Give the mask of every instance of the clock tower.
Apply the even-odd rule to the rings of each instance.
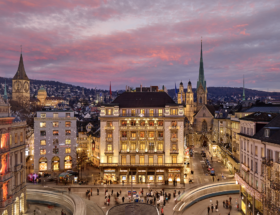
[[[18,69],[15,75],[12,80],[12,100],[20,102],[28,102],[29,104],[30,98],[30,81],[26,74],[24,66],[22,54],[21,53],[20,58]]]
[[[201,42],[201,47],[200,62],[199,73],[199,77],[197,83],[197,87],[196,91],[197,95],[197,111],[196,109],[197,113],[203,105],[206,104],[207,104],[207,91],[206,82],[204,76],[204,67],[203,63],[202,46],[202,40]]]

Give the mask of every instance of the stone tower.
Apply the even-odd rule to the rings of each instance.
[[[190,123],[193,124],[193,119],[195,107],[194,100],[194,95],[192,89],[192,85],[190,81],[189,80],[186,94],[186,103],[185,114],[187,117]]]
[[[184,87],[182,81],[181,82],[179,87],[178,98],[177,96],[178,104],[183,104],[181,103],[185,104],[186,100],[185,101],[185,96]]]
[[[200,62],[199,73],[199,77],[197,83],[197,87],[196,91],[197,95],[197,111],[196,109],[197,113],[203,105],[206,104],[207,104],[207,90],[206,83],[204,75],[203,57],[202,50],[202,40],[201,43],[201,47]]]
[[[24,66],[22,54],[21,53],[20,58],[18,69],[15,75],[12,80],[12,100],[20,102],[28,102],[29,104],[30,98],[30,81],[26,74]]]

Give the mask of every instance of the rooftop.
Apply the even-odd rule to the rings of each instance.
[[[269,122],[279,114],[274,113],[258,112],[251,114],[242,118],[240,118],[240,120],[244,120],[258,122]]]
[[[276,113],[280,113],[280,106],[256,106],[252,107],[244,111],[245,112],[265,112]]]

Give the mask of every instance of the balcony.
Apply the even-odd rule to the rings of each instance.
[[[128,126],[120,126],[121,131],[122,130],[124,130],[128,129]]]
[[[156,127],[154,126],[147,126],[147,129],[151,130],[155,130]]]
[[[9,196],[8,197],[6,200],[2,201],[0,201],[0,208],[4,208],[13,203],[13,199],[11,195]]]
[[[265,166],[272,167],[273,165],[273,159],[264,157],[262,157],[262,164],[267,165]]]
[[[114,126],[105,126],[105,129],[108,130],[114,130]]]
[[[245,172],[249,172],[250,171],[249,167],[244,164],[241,164],[242,168]]]
[[[121,140],[127,140],[127,137],[120,137]]]
[[[163,130],[165,128],[162,126],[157,126],[158,131],[159,130]]]
[[[14,172],[16,172],[22,169],[23,167],[23,165],[21,164],[17,164],[19,165],[15,165],[14,168]]]
[[[115,153],[111,150],[106,150],[105,149],[104,154],[112,154]]]
[[[170,126],[169,129],[174,130],[175,129],[179,129],[179,127],[177,126]]]
[[[155,113],[148,113],[142,114],[136,113],[138,114],[124,113],[120,113],[120,115],[118,116],[123,117],[163,117],[163,114]]]
[[[163,140],[165,138],[161,137],[157,137],[157,140]]]
[[[108,142],[112,142],[113,140],[113,138],[111,137],[107,137],[106,140]]]
[[[138,126],[138,129],[141,130],[146,130],[146,126]]]
[[[126,166],[132,167],[130,166],[138,167],[142,166],[157,167],[182,167],[183,165],[183,163],[159,163],[161,164],[153,163],[138,163],[134,164],[126,163],[100,163],[100,166],[106,167],[121,166],[123,167]]]
[[[135,125],[127,127],[131,130],[136,130],[138,127]]]
[[[171,149],[170,154],[178,154],[180,152],[177,150],[172,150]]]
[[[178,141],[178,140],[177,136],[176,138],[171,138],[171,141]]]
[[[136,140],[136,137],[130,137],[130,140]]]

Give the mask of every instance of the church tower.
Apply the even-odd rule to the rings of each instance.
[[[202,39],[201,42],[201,47],[200,62],[199,73],[199,77],[197,83],[197,87],[196,91],[197,95],[197,111],[196,109],[197,113],[203,105],[206,104],[207,104],[207,91],[206,82],[204,76],[203,56],[202,51]]]
[[[177,98],[178,102],[176,103],[181,104],[185,104],[186,100],[185,101],[185,96],[184,87],[182,81],[181,82],[179,88],[178,97]]]
[[[191,124],[193,124],[193,119],[195,107],[194,106],[194,98],[192,89],[192,85],[190,81],[189,80],[186,94],[186,103],[185,114]]]
[[[12,80],[12,100],[20,102],[28,102],[29,104],[30,98],[30,81],[26,74],[24,66],[22,54],[21,53],[20,58],[18,69],[15,75]]]

